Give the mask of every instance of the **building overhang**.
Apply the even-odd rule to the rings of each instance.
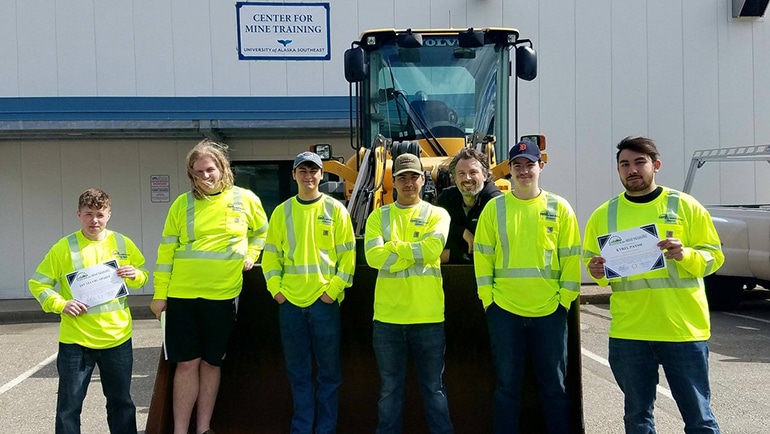
[[[113,139],[150,138],[196,138],[207,137],[219,139],[244,138],[303,138],[319,136],[348,136],[350,131],[349,108],[351,103],[348,96],[310,97],[54,97],[0,98],[0,140],[29,140],[54,139],[58,140],[92,138]]]

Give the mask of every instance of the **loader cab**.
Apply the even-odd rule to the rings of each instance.
[[[506,155],[509,137],[516,137],[517,131],[509,126],[509,99],[516,101],[515,85],[513,99],[510,94],[509,79],[514,63],[519,79],[532,80],[536,75],[536,56],[528,40],[518,40],[518,31],[513,29],[451,30],[397,30],[366,31],[345,54],[345,76],[348,81],[355,84],[358,96],[355,117],[358,134],[356,148],[369,147],[378,135],[393,141],[418,140],[428,156],[451,156],[468,143],[475,144],[492,135],[498,144],[497,155]],[[510,54],[513,46],[518,46],[514,60]]]

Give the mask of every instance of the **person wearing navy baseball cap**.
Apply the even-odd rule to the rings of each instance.
[[[581,277],[580,236],[577,218],[569,203],[559,196],[539,187],[539,177],[545,165],[538,144],[522,140],[509,150],[509,165],[513,190],[490,201],[479,216],[475,237],[473,255],[478,294],[486,313],[497,380],[494,395],[493,424],[495,433],[518,432],[521,403],[521,383],[527,353],[533,358],[548,434],[570,433],[570,399],[565,386],[567,367],[567,330],[568,310],[579,295]]]
[[[519,157],[523,157],[528,159],[528,160],[536,162],[541,160],[541,153],[538,145],[532,142],[528,141],[520,141],[514,146],[509,150],[509,164],[513,162],[513,160]]]

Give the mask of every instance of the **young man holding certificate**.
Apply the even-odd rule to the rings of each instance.
[[[106,226],[111,216],[111,206],[108,194],[98,189],[89,189],[80,195],[77,214],[82,226],[79,230],[59,240],[49,251],[29,281],[30,290],[45,311],[61,315],[57,368],[59,376],[55,429],[56,433],[80,433],[80,414],[95,365],[99,366],[100,377],[106,400],[108,426],[111,433],[137,433],[136,412],[130,393],[133,358],[131,341],[132,319],[125,295],[126,287],[139,288],[148,280],[148,272],[144,268],[145,259],[134,243],[124,235],[107,230]],[[53,289],[58,283],[59,291]]]
[[[612,318],[609,334],[609,361],[615,378],[625,397],[625,413],[624,420],[626,433],[655,433],[653,412],[659,365],[663,366],[668,382],[685,424],[685,432],[719,433],[719,427],[710,409],[710,388],[708,376],[708,340],[710,336],[710,322],[703,277],[716,271],[725,262],[717,233],[707,210],[690,195],[655,184],[655,175],[661,167],[658,150],[653,140],[643,137],[626,137],[617,146],[617,169],[625,192],[603,204],[590,217],[585,230],[583,260],[591,276],[600,285],[611,285],[613,293],[610,302]],[[613,274],[601,252],[600,245],[608,236],[617,238],[622,231],[637,228],[647,231],[653,225],[659,237],[657,244],[666,266],[652,267],[642,273]]]

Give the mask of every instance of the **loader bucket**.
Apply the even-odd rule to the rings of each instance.
[[[226,360],[222,368],[221,384],[211,428],[219,434],[251,433],[285,433],[289,431],[292,409],[291,391],[285,372],[279,332],[277,304],[269,296],[260,267],[244,274],[244,285],[240,300],[237,324],[230,341]],[[442,268],[446,303],[446,353],[444,378],[452,421],[457,433],[492,433],[492,416],[495,373],[491,358],[486,319],[476,292],[475,276],[471,265],[447,265]],[[373,433],[376,428],[380,381],[372,346],[373,295],[377,271],[365,265],[357,265],[353,287],[347,289],[341,308],[342,322],[342,342],[341,353],[343,380],[339,395],[338,433]],[[573,433],[584,433],[582,402],[580,325],[579,302],[575,301],[569,312],[567,389],[572,401],[570,414],[558,415],[572,419]],[[154,391],[149,412],[146,433],[172,433],[172,391],[174,366],[164,360],[161,352]],[[533,371],[529,367],[525,373],[521,419],[522,433],[546,433],[544,415]],[[422,402],[414,369],[410,360],[404,400],[404,432],[412,434],[428,433]]]

